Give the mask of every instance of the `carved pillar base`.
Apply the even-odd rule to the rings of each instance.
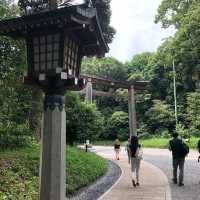
[[[42,152],[41,167],[40,200],[65,200],[65,184],[66,180],[65,171],[65,167],[66,159],[65,161],[66,141],[66,122],[65,103],[65,99],[63,95],[46,95],[44,103],[44,129],[42,137]]]

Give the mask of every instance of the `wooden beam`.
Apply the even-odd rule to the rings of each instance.
[[[115,94],[110,92],[98,91],[93,89],[92,94],[94,96],[100,96],[111,97],[115,97],[116,95]],[[79,90],[79,94],[86,94],[86,88],[80,91]]]
[[[110,79],[108,79],[100,77],[87,75],[81,75],[81,78],[84,78],[86,81],[90,81],[95,84],[109,86],[115,88],[129,89],[132,85],[133,86],[135,90],[144,90],[146,86],[149,82],[147,81],[138,81],[132,82],[118,81]]]

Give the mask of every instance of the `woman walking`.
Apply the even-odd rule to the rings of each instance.
[[[130,148],[130,152],[131,156],[130,154],[131,163],[132,179],[132,183],[134,187],[139,186],[139,176],[140,164],[142,157],[142,151],[141,146],[138,141],[138,137],[136,136],[131,136],[131,139],[129,147]]]
[[[120,144],[120,143],[119,139],[116,139],[114,145],[115,154],[116,160],[119,160]]]

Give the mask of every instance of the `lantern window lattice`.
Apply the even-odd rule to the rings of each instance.
[[[37,36],[33,37],[33,42],[32,40],[33,48],[33,54],[34,70],[36,73],[39,72],[44,72],[46,71],[55,69],[59,67],[59,53],[60,39],[60,35],[58,34],[49,34],[51,35],[47,35]]]

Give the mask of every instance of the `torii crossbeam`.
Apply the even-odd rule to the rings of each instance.
[[[95,76],[85,75],[81,75],[81,78],[85,79],[87,82],[87,84],[86,89],[80,92],[86,94],[86,101],[91,102],[92,102],[92,97],[93,95],[100,96],[114,96],[113,93],[109,92],[97,91],[92,89],[92,84],[95,84],[108,86],[111,88],[119,89],[120,88],[124,89],[128,89],[128,93],[129,95],[128,100],[129,120],[129,124],[130,136],[135,135],[137,135],[136,117],[135,98],[135,89],[136,91],[140,90],[144,90],[146,86],[149,82],[147,81],[137,81],[133,82],[123,81],[118,81]]]

